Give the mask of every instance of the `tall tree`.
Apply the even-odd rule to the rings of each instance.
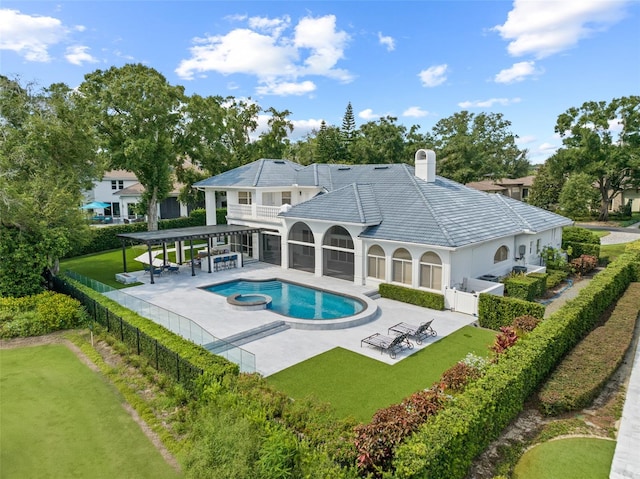
[[[21,86],[19,82],[0,75],[0,265],[0,296],[22,296],[39,292],[42,287],[42,274],[48,270],[55,271],[58,258],[89,239],[89,230],[81,210],[82,194],[101,173],[101,166],[96,160],[96,148],[92,127],[85,109],[78,104],[79,96],[64,84],[55,84],[45,89],[36,89],[34,85]]]
[[[345,163],[347,159],[345,145],[340,130],[334,126],[328,126],[324,120],[322,120],[320,129],[317,133],[317,138],[315,156],[317,162],[322,163]]]
[[[596,190],[592,188],[592,180],[587,173],[577,172],[570,175],[567,179],[559,195],[559,209],[562,214],[575,220],[582,219],[589,216],[593,204],[598,201],[598,194]]]
[[[608,221],[610,202],[626,188],[640,184],[640,95],[614,99],[609,103],[588,101],[578,108],[574,107],[570,108],[559,116],[554,130],[563,138],[564,151],[562,168],[565,174],[573,172],[582,172],[588,174],[599,192],[600,204],[598,219],[602,221]]]
[[[291,115],[290,110],[277,111],[275,108],[271,107],[265,111],[271,115],[267,123],[269,130],[261,134],[257,143],[257,147],[261,157],[266,158],[278,159],[283,157],[285,151],[289,143],[288,136],[294,129],[293,123],[286,117]]]
[[[359,128],[358,133],[350,147],[351,153],[354,163],[367,164],[399,163],[411,161],[413,157],[407,158],[404,156],[405,148],[405,136],[407,131],[405,126],[396,124],[397,118],[389,116],[381,117],[377,122],[372,121],[364,124]]]
[[[540,166],[534,178],[527,200],[529,204],[551,211],[555,211],[558,206],[560,193],[564,184],[564,179],[563,175],[554,174],[548,160],[548,163]]]
[[[148,230],[153,231],[158,229],[158,204],[171,192],[173,171],[183,157],[181,136],[183,112],[185,101],[183,87],[170,85],[162,74],[151,68],[140,64],[128,64],[119,68],[113,67],[106,71],[98,70],[85,76],[85,80],[78,89],[85,97],[87,108],[93,110],[101,143],[101,153],[109,158],[111,167],[132,171],[145,189],[142,198],[147,206]]]
[[[461,111],[436,123],[432,130],[433,147],[438,157],[437,168],[439,174],[462,183],[490,178],[514,178],[526,175],[530,166],[526,156],[528,151],[519,149],[515,143],[517,136],[510,131],[511,123],[503,118],[503,114],[489,113],[481,113],[476,115],[467,111]]]

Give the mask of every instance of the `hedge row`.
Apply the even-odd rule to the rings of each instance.
[[[535,298],[543,296],[546,290],[546,284],[547,274],[533,273],[529,275],[519,274],[507,277],[503,280],[506,294],[510,297],[532,302]]]
[[[547,269],[546,287],[549,289],[555,288],[557,286],[567,279],[568,275],[568,272],[561,270],[551,270]]]
[[[81,326],[87,319],[86,312],[80,303],[74,299],[62,294],[47,291],[39,294],[17,298],[9,297],[0,298],[0,338],[26,337],[44,335],[58,330],[75,328]]]
[[[562,248],[566,251],[571,250],[570,258],[575,258],[584,254],[599,257],[600,253],[600,241],[599,237],[587,229],[579,227],[566,227],[563,229],[562,240]]]
[[[147,231],[147,223],[129,223],[131,224],[114,225],[98,228],[91,228],[91,233],[92,237],[90,242],[81,248],[77,248],[69,253],[66,257],[72,257],[105,251],[122,247],[122,240],[116,236],[120,234],[142,232]],[[204,226],[206,223],[206,212],[203,208],[192,211],[189,217],[184,217],[159,221],[158,228],[162,230],[198,226]],[[218,224],[226,224],[226,209],[217,209],[216,214]]]
[[[640,312],[640,283],[632,283],[617,303],[608,321],[588,334],[565,358],[555,370],[538,395],[541,402],[541,409],[545,414],[554,415],[584,407],[591,403],[621,363],[632,341],[635,324]]]
[[[511,325],[516,317],[527,315],[533,316],[539,319],[543,318],[545,310],[545,306],[541,304],[515,298],[499,296],[485,293],[480,293],[478,307],[478,318],[480,326],[498,331],[501,327]]]
[[[474,458],[485,449],[522,410],[525,402],[560,360],[596,323],[605,309],[623,293],[631,282],[637,280],[640,263],[640,251],[623,253],[604,271],[600,273],[580,292],[578,296],[544,321],[523,340],[519,341],[500,356],[498,361],[487,370],[486,374],[457,397],[456,402],[431,419],[396,450],[395,473],[398,478],[423,478],[444,477],[453,479],[465,477]]]
[[[75,296],[82,301],[94,301],[107,309],[112,313],[120,317],[130,325],[138,329],[171,351],[178,354],[181,358],[217,378],[223,378],[228,375],[238,376],[239,367],[220,356],[214,355],[202,347],[184,338],[175,334],[164,327],[136,313],[88,287],[70,278],[57,278],[56,289],[66,289],[65,293]],[[86,305],[89,309],[92,305]]]
[[[444,310],[444,296],[441,294],[413,289],[386,283],[384,283],[379,285],[379,292],[382,297],[420,306],[436,310]]]

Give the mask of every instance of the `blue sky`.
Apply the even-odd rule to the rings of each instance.
[[[325,2],[279,1],[137,1],[13,2],[4,0],[0,7],[0,73],[45,86],[58,81],[76,87],[90,71],[141,62],[160,71],[170,83],[183,85],[188,94],[232,96],[255,99],[263,108],[288,109],[296,129],[291,138],[300,138],[323,121],[340,126],[347,103],[351,100],[358,125],[390,114],[407,126],[418,124],[425,133],[438,121],[462,110],[502,113],[533,163],[541,163],[562,144],[553,127],[559,114],[582,103],[640,94],[640,2],[635,0],[397,1],[341,1]]]

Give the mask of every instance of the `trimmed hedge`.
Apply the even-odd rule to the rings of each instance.
[[[98,228],[91,228],[92,239],[89,244],[71,251],[66,257],[73,257],[115,249],[123,247],[121,239],[117,237],[118,234],[142,232],[147,231],[147,223],[129,223],[131,224],[114,225]],[[192,211],[189,217],[184,217],[159,221],[158,226],[160,230],[199,226],[204,226],[206,223],[206,210],[202,209],[198,209]],[[226,209],[216,209],[217,224],[226,224]]]
[[[617,303],[608,321],[588,334],[565,358],[555,370],[538,395],[541,402],[541,410],[548,415],[555,415],[568,411],[580,409],[589,405],[601,390],[604,385],[618,368],[631,344],[636,321],[640,313],[640,283],[632,283]]]
[[[57,289],[78,298],[90,312],[96,307],[90,303],[97,303],[107,309],[110,314],[117,315],[130,325],[138,329],[169,350],[177,354],[187,362],[220,380],[228,375],[237,376],[239,372],[239,367],[220,356],[214,355],[202,347],[172,332],[149,319],[143,317],[105,296],[70,278],[58,278],[54,282]]]
[[[549,289],[555,288],[557,286],[567,279],[568,275],[568,272],[561,270],[547,270],[546,287]]]
[[[420,306],[436,310],[444,310],[444,296],[441,294],[419,290],[409,288],[391,284],[384,283],[379,285],[379,292],[382,297]]]
[[[546,290],[546,276],[538,273],[529,275],[519,274],[513,275],[508,277],[503,280],[506,294],[510,297],[532,302],[537,297],[541,297]]]
[[[598,258],[600,254],[600,238],[589,230],[581,227],[566,227],[563,229],[562,240],[562,249],[566,251],[571,247],[571,253],[570,258],[575,258],[584,254],[594,256]]]
[[[511,325],[516,317],[527,315],[533,316],[539,319],[543,318],[545,310],[545,306],[541,304],[510,297],[505,297],[484,293],[480,293],[478,307],[478,318],[480,326],[498,331],[502,327]]]
[[[565,354],[595,325],[606,308],[620,296],[631,282],[638,279],[637,271],[640,264],[640,251],[624,253],[605,270],[597,275],[577,296],[544,321],[524,339],[513,345],[487,371],[485,375],[459,395],[454,403],[437,415],[429,419],[424,426],[397,449],[394,464],[396,477],[404,479],[415,478],[445,478],[453,479],[465,477],[474,458],[485,449],[522,410],[525,402]]]

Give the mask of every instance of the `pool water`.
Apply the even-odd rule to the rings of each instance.
[[[319,320],[336,319],[354,315],[364,310],[364,303],[355,298],[316,289],[280,280],[253,281],[243,280],[237,280],[206,287],[203,289],[226,297],[235,294],[247,295],[254,294],[263,294],[272,297],[272,302],[269,309],[286,316],[300,319]]]

